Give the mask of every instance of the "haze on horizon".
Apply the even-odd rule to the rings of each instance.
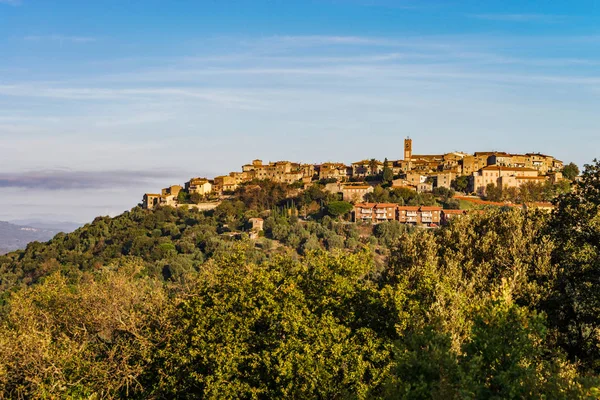
[[[82,1],[0,0],[0,220],[29,218],[88,221],[97,215],[117,214],[139,203],[143,193],[197,176],[213,176],[235,170],[252,159],[312,162],[335,161],[351,162],[366,158],[402,159],[403,138],[413,137],[415,153],[498,150],[512,152],[543,152],[583,166],[599,155],[600,141],[600,5],[592,0],[572,2],[510,1],[275,0],[193,1]]]

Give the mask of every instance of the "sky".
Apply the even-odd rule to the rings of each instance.
[[[238,170],[251,159],[349,163],[366,158],[401,160],[404,137],[411,136],[415,154],[472,151],[542,152],[582,166],[600,155],[600,1],[430,0],[101,0],[0,0],[0,220],[31,218],[88,222],[98,215],[116,215],[138,204],[144,192],[154,192],[171,184],[181,184],[193,176],[211,177]]]

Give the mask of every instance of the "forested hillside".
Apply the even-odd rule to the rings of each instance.
[[[136,208],[116,218],[101,217],[71,234],[60,234],[47,244],[33,243],[24,250],[0,258],[0,275],[3,304],[0,331],[0,389],[6,398],[265,398],[560,399],[600,398],[600,162],[587,167],[573,191],[557,197],[554,213],[500,208],[469,214],[438,230],[409,229],[398,223],[379,224],[374,228],[346,223],[333,207],[322,206],[336,201],[318,188],[290,197],[288,188],[266,184],[242,189],[211,213],[164,207],[152,212]],[[265,218],[265,236],[252,241],[246,234],[249,219],[258,216]]]

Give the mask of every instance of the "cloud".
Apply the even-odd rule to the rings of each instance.
[[[488,20],[493,21],[516,22],[531,22],[554,23],[559,22],[564,20],[566,17],[558,15],[542,14],[470,14],[469,17],[477,19]]]
[[[262,106],[255,101],[227,90],[210,90],[179,87],[153,87],[135,88],[79,87],[61,87],[54,85],[48,85],[36,83],[28,83],[24,84],[0,85],[0,96],[34,97],[73,100],[103,101],[110,100],[127,100],[138,101],[142,99],[165,98],[178,98],[218,104],[227,108],[248,109],[256,109]],[[165,70],[163,79],[168,78],[169,72]]]
[[[23,38],[26,41],[36,41],[34,42],[48,41],[64,43],[66,42],[73,43],[88,43],[97,41],[97,38],[86,36],[74,36],[55,34],[50,35],[30,35]]]
[[[0,0],[0,4],[4,4],[12,6],[17,6],[21,4],[21,0]]]
[[[20,188],[25,189],[48,190],[99,189],[106,189],[136,187],[160,178],[169,178],[176,174],[171,171],[159,171],[155,170],[147,171],[123,170],[99,171],[48,170],[40,170],[38,171],[12,172],[4,172],[0,173],[0,188]]]

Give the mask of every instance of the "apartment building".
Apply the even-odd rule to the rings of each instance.
[[[357,221],[375,223],[389,221],[397,219],[397,209],[398,205],[393,203],[360,203],[355,205],[354,210],[354,220]]]
[[[377,223],[394,220],[398,221],[405,224],[423,225],[430,226],[439,226],[441,219],[441,214],[442,208],[433,206],[401,206],[391,203],[359,203],[355,205],[353,212],[355,222],[362,222]]]

